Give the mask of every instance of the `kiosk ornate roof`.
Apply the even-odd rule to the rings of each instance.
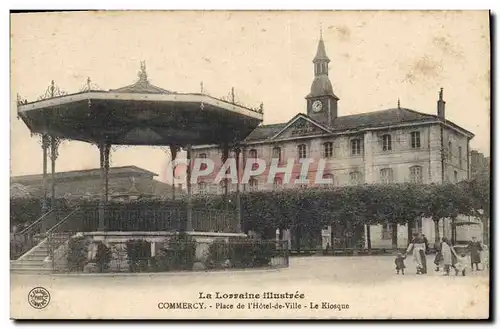
[[[145,63],[142,61],[137,81],[131,85],[113,90],[94,90],[88,78],[86,88],[78,93],[56,95],[54,82],[49,89],[49,97],[32,102],[28,102],[20,97],[18,101],[18,114],[33,134],[48,134],[57,138],[94,143],[104,142],[114,145],[197,145],[208,142],[215,143],[232,143],[242,140],[263,121],[262,106],[258,109],[253,109],[237,103],[212,97],[203,93],[182,93],[172,92],[153,85],[149,82]]]
[[[146,70],[146,66],[145,61],[142,61],[140,65],[140,70],[138,73],[138,81],[134,84],[119,88],[118,89],[110,90],[111,92],[126,93],[141,93],[164,94],[175,94],[175,92],[169,91],[154,85],[149,82]]]

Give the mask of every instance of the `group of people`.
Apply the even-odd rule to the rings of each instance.
[[[442,265],[445,275],[449,275],[452,268],[455,270],[455,274],[465,276],[467,265],[467,260],[465,252],[458,254],[455,249],[446,237],[443,237],[440,243],[436,244],[436,255],[434,261],[436,267],[435,271],[439,272]],[[428,242],[425,236],[420,233],[416,233],[404,254],[398,253],[395,260],[397,275],[401,272],[404,276],[405,263],[404,262],[408,254],[412,254],[416,269],[416,274],[427,274],[427,269],[426,254],[429,250],[428,246]],[[481,262],[481,253],[484,249],[481,243],[477,241],[475,237],[472,237],[472,241],[470,241],[467,247],[467,251],[470,252],[470,257],[471,269],[474,270],[474,264],[476,271],[480,271],[479,266]]]

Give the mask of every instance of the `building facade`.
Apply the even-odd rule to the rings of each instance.
[[[108,174],[109,194],[110,199],[115,200],[132,200],[141,197],[159,197],[172,198],[172,186],[154,179],[157,174],[135,166],[125,166],[123,167],[111,167]],[[56,198],[79,199],[100,199],[101,191],[100,169],[95,169],[59,172],[55,173],[55,192]],[[43,178],[42,174],[11,177],[11,197],[43,197]],[[52,184],[52,175],[48,174],[48,184],[49,188],[48,195],[50,197],[50,187]],[[179,196],[183,193],[182,189],[176,188],[176,195]]]
[[[353,115],[341,115],[340,99],[334,92],[328,73],[330,61],[326,53],[324,41],[320,38],[313,62],[314,76],[310,91],[306,96],[305,113],[299,113],[286,122],[259,126],[244,140],[239,161],[240,169],[249,166],[259,167],[251,159],[265,160],[265,170],[242,185],[241,191],[288,189],[315,186],[318,172],[335,186],[360,184],[413,182],[425,184],[462,181],[470,177],[469,143],[474,134],[446,119],[443,89],[438,92],[436,114],[427,114],[399,106],[399,100],[396,108]],[[213,173],[199,178],[192,188],[194,194],[223,193],[225,181],[214,182],[216,175],[222,164],[222,151],[216,144],[193,147],[192,158],[209,158],[216,164]],[[371,247],[390,248],[392,244],[390,225],[371,226]],[[431,242],[434,238],[434,223],[429,219],[418,219],[415,224],[416,229],[424,233]],[[335,236],[341,235],[336,228],[326,227],[320,240],[323,247],[327,244],[334,245]],[[281,167],[290,166],[293,171],[289,181],[281,173],[269,176],[272,159]],[[406,226],[400,226],[398,230],[398,247],[405,247],[408,243]],[[440,224],[445,235],[451,231],[451,223],[445,220]],[[312,161],[306,173],[301,170],[303,158]],[[236,182],[228,182],[229,192],[236,189]],[[287,238],[292,239],[291,232],[286,232]],[[324,161],[324,168],[320,168],[320,160]],[[233,152],[228,157],[236,157]],[[366,226],[364,232],[366,241]]]

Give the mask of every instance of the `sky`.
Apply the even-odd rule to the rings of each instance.
[[[490,60],[489,15],[487,11],[432,11],[428,12],[370,11],[240,11],[236,12],[194,11],[92,12],[11,14],[11,176],[42,173],[42,152],[39,141],[32,136],[24,123],[16,118],[16,94],[32,102],[44,94],[52,79],[61,90],[71,93],[81,91],[89,77],[95,85],[105,90],[117,88],[136,82],[141,60],[145,62],[150,83],[165,89],[180,92],[199,92],[203,81],[204,92],[216,97],[226,97],[234,86],[237,101],[251,107],[264,103],[264,124],[285,122],[306,109],[305,97],[309,92],[313,77],[313,60],[321,30],[330,61],[329,74],[335,93],[339,98],[339,116],[395,108],[399,97],[401,106],[425,113],[437,114],[436,103],[440,87],[444,88],[447,119],[474,133],[471,148],[490,155]],[[128,146],[116,148],[110,156],[112,166],[134,165],[158,173],[160,181],[164,179],[169,157],[160,148]],[[65,142],[60,147],[55,170],[60,171],[98,168],[99,153],[96,147],[82,142]]]

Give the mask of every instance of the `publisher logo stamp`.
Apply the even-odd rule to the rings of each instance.
[[[42,287],[35,287],[29,292],[28,297],[28,301],[31,306],[36,309],[42,309],[46,307],[49,303],[51,298],[49,293],[48,290]]]

